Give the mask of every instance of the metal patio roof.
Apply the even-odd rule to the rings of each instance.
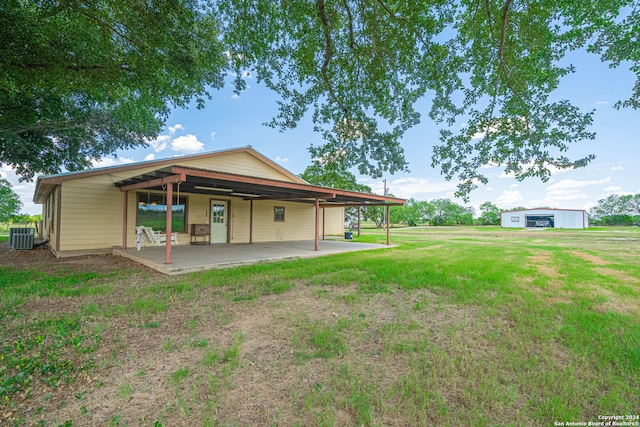
[[[362,206],[403,205],[407,202],[403,199],[313,185],[271,179],[198,168],[176,164],[162,168],[116,182],[115,186],[124,191],[144,189],[151,190],[164,190],[168,184],[176,184],[173,190],[181,193],[200,194],[241,197],[246,200],[277,200],[314,203],[317,198],[322,205],[347,206]]]

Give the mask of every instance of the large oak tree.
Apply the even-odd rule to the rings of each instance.
[[[214,16],[202,8],[198,0],[155,0],[151,2],[136,0],[4,0],[0,7],[0,162],[14,166],[23,177],[30,178],[36,173],[54,173],[61,169],[76,170],[89,166],[91,161],[113,153],[118,149],[137,146],[158,135],[171,108],[184,106],[194,98],[204,100],[208,87],[221,87],[223,80],[222,71],[227,64]]]
[[[485,165],[500,165],[520,179],[530,176],[549,178],[550,167],[567,168],[585,166],[594,156],[572,159],[565,154],[570,144],[595,137],[589,130],[593,111],[581,111],[568,100],[554,100],[552,96],[561,79],[575,70],[570,64],[561,65],[561,60],[571,50],[586,49],[599,55],[612,66],[631,65],[631,70],[640,78],[639,7],[637,0],[584,1],[580,0],[422,0],[322,0],[293,2],[264,0],[220,0],[219,5],[226,26],[223,35],[237,63],[257,70],[259,78],[282,96],[279,114],[270,124],[284,129],[294,127],[310,108],[316,129],[322,133],[325,143],[312,149],[318,159],[335,152],[349,153],[348,159],[361,173],[377,177],[384,171],[404,171],[407,166],[401,142],[405,131],[421,120],[415,103],[425,96],[434,98],[428,114],[441,128],[441,137],[434,150],[433,166],[439,166],[446,178],[459,180],[458,195],[464,196],[486,179],[481,168]],[[637,108],[640,100],[640,83],[636,84],[630,97],[617,105]]]
[[[345,153],[350,166],[374,177],[408,168],[402,147],[403,134],[422,119],[416,103],[425,97],[433,100],[428,114],[442,130],[434,151],[433,166],[439,166],[446,178],[460,180],[459,195],[466,195],[480,182],[486,182],[481,169],[485,164],[499,165],[519,178],[535,175],[547,180],[550,166],[564,168],[585,166],[594,156],[572,159],[567,154],[570,144],[595,137],[589,129],[593,111],[581,111],[568,101],[552,97],[562,78],[575,70],[561,60],[572,50],[587,49],[613,66],[627,66],[640,77],[639,8],[637,0],[438,0],[416,1],[384,0],[326,0],[304,1],[245,0],[6,0],[0,10],[0,162],[12,164],[27,178],[34,173],[86,167],[88,160],[139,144],[159,133],[170,108],[207,97],[207,88],[223,86],[225,71],[237,70],[236,89],[242,89],[241,71],[249,69],[281,96],[280,108],[270,125],[284,129],[293,127],[309,112],[324,142],[311,148],[316,159],[335,153]],[[640,105],[640,83],[636,83],[628,98],[617,106],[636,108]]]

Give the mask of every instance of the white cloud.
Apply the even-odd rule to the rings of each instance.
[[[490,162],[487,163],[482,165],[481,168],[486,169],[499,167],[500,166],[496,163],[490,161]]]
[[[550,172],[550,176],[556,175],[569,172],[575,170],[571,168],[561,169],[556,167],[552,165],[547,165],[547,168]],[[507,173],[503,170],[501,174],[500,173],[499,178],[515,178],[515,173],[511,172]],[[531,163],[527,164],[522,165],[522,169],[525,170],[534,165]]]
[[[586,193],[578,189],[561,189],[557,190],[554,190],[547,193],[544,198],[530,201],[532,207],[542,207],[542,206],[554,208],[571,208],[575,205],[575,201],[588,199],[589,197]]]
[[[93,168],[109,167],[121,164],[126,164],[135,162],[135,160],[131,158],[120,157],[118,158],[109,157],[105,157],[99,160],[91,160],[91,164]]]
[[[502,208],[510,208],[518,206],[522,202],[524,198],[520,192],[516,191],[505,190],[496,200],[495,203],[498,206]]]
[[[612,195],[615,194],[619,196],[628,195],[634,195],[635,193],[628,191],[623,191],[619,190],[621,191],[616,191],[606,192],[599,195],[598,199],[602,199]]]
[[[450,199],[454,199],[455,197],[455,193],[453,191],[449,191],[445,193],[445,194],[442,198]]]
[[[155,154],[151,153],[149,154],[147,154],[144,159],[146,161],[150,161],[155,159]]]
[[[520,133],[522,129],[526,127],[526,119],[523,117],[519,117],[521,118],[515,120],[511,119],[507,119],[505,120],[496,118],[483,130],[475,133],[472,137],[472,139],[479,139],[484,137],[488,134],[496,133],[501,131],[508,130],[512,133]]]
[[[169,126],[168,128],[169,132],[171,135],[175,134],[177,130],[185,130],[184,126],[183,125],[178,123],[173,126]]]
[[[239,96],[241,95],[234,93],[232,96],[233,99],[237,99],[241,97]]]
[[[176,132],[180,130],[185,130],[184,126],[180,123],[176,123],[176,124],[172,126],[168,126],[167,131],[168,129],[168,134],[163,134],[152,140],[147,140],[147,144],[153,148],[155,152],[159,152],[165,150],[168,146],[169,141],[175,136]]]
[[[533,200],[529,201],[532,207],[537,207],[546,206],[554,208],[578,208],[577,201],[590,199],[591,196],[585,191],[587,187],[602,185],[611,181],[611,177],[606,177],[598,180],[582,180],[564,179],[547,186],[545,196],[541,199]],[[582,203],[583,206],[588,203]]]
[[[603,184],[611,181],[611,177],[606,177],[599,180],[580,180],[564,179],[557,182],[547,187],[547,190],[552,190],[575,189],[587,187],[587,186]]]
[[[453,192],[456,188],[458,182],[450,182],[446,181],[438,182],[433,182],[425,178],[419,178],[409,177],[395,179],[391,181],[387,181],[387,192],[393,194],[394,196],[407,199],[412,197],[418,200],[426,200],[443,197],[453,197]],[[382,180],[367,180],[362,183],[371,187],[373,192],[377,194],[383,194],[384,188],[384,184]]]
[[[188,134],[188,135],[175,138],[171,143],[170,150],[176,151],[182,153],[190,154],[202,151],[204,150],[204,144],[198,140],[196,136],[192,134]]]
[[[622,165],[619,165],[611,167],[611,169],[612,171],[623,170],[623,166]]]
[[[609,104],[609,101],[603,100],[598,100],[596,103],[596,105],[604,105]]]
[[[278,156],[277,155],[275,159],[277,162],[284,163],[285,163],[289,161],[290,159],[285,157],[285,158]]]
[[[491,191],[495,189],[492,187],[486,187],[485,190],[487,191]]]
[[[215,141],[215,138],[216,132],[214,131],[213,130],[210,134],[211,141]]]
[[[610,193],[613,193],[618,192],[622,190],[622,187],[620,186],[607,186],[609,187],[605,187],[603,191]]]
[[[508,187],[511,188],[516,188],[520,185],[516,183],[514,184],[512,184]]]
[[[165,150],[167,147],[167,142],[172,138],[168,135],[161,135],[156,138],[157,139],[147,141],[148,145],[149,145],[155,150],[153,151],[159,152]]]

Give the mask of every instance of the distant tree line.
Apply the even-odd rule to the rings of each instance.
[[[17,193],[12,188],[10,183],[6,180],[0,178],[0,229],[3,225],[6,230],[11,226],[16,226],[28,227],[41,221],[42,217],[40,214],[36,215],[21,214],[22,203]]]
[[[640,194],[630,195],[620,195],[614,194],[602,199],[598,200],[598,204],[589,210],[590,222],[595,225],[635,225],[640,224]]]
[[[441,198],[428,201],[420,201],[410,198],[404,207],[393,207],[391,210],[391,223],[400,224],[405,224],[409,226],[426,225],[440,226],[453,225],[500,225],[500,214],[506,209],[502,209],[488,201],[480,204],[478,214],[473,207],[460,205],[446,198]]]

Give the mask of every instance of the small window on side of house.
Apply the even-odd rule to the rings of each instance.
[[[285,207],[275,206],[274,209],[274,222],[284,222],[285,220]]]
[[[511,222],[519,222],[519,217],[511,217]]]

